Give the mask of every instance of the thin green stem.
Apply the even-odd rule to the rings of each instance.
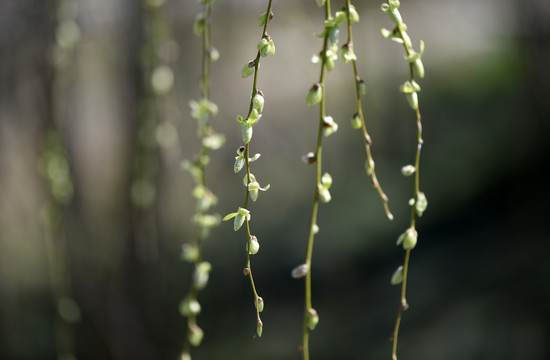
[[[312,259],[314,238],[319,204],[319,193],[318,188],[321,183],[322,163],[322,145],[324,121],[326,114],[325,110],[326,102],[326,91],[325,80],[327,51],[329,40],[328,31],[324,38],[322,54],[321,59],[322,59],[319,83],[322,93],[320,105],[319,120],[315,155],[316,165],[315,188],[314,192],[312,210],[309,225],[309,230],[305,266],[306,264],[308,270],[305,277],[305,295],[304,318],[302,342],[302,351],[304,360],[309,360],[309,333],[310,331],[308,321],[309,311],[312,310],[311,289]],[[325,9],[325,19],[329,19],[331,15],[330,8],[330,0],[326,0]]]
[[[352,60],[352,63],[355,85],[356,103],[357,113],[361,121],[361,127],[365,143],[365,147],[369,172],[371,179],[372,185],[378,193],[383,203],[385,213],[388,219],[393,220],[393,216],[389,208],[387,195],[384,192],[377,178],[374,165],[374,160],[372,154],[372,141],[367,131],[366,124],[361,104],[360,83],[361,79],[358,75],[356,60]],[[350,12],[351,4],[351,0],[346,0],[346,15],[348,34],[348,39],[347,44],[352,47],[353,41],[353,37]]]
[[[400,303],[398,309],[395,326],[392,338],[393,341],[392,346],[392,360],[397,360],[397,349],[398,337],[403,311],[408,310],[408,304],[406,298],[406,290],[408,269],[411,249],[406,250],[403,268],[403,276],[401,292]]]
[[[212,5],[207,2],[204,6],[205,21],[204,19],[204,30],[202,34],[202,65],[199,85],[202,100],[206,101],[210,101],[210,82],[211,52],[210,27],[211,25],[211,13]],[[206,164],[202,160],[208,153],[210,149],[204,145],[202,139],[209,135],[211,129],[209,121],[199,121],[199,133],[201,146],[196,165],[199,170],[198,184],[207,190],[206,175]],[[195,229],[195,233],[191,244],[195,247],[197,254],[194,260],[194,271],[197,272],[200,265],[203,261],[203,252],[202,245],[205,228],[198,223]],[[187,322],[188,326],[183,349],[183,353],[189,354],[191,350],[191,345],[189,338],[192,330],[197,324],[197,317],[195,313],[191,311],[187,316]],[[197,300],[199,289],[195,281],[192,281],[185,301],[192,301]],[[198,199],[196,207],[196,215],[201,216],[206,215],[206,209],[201,207]]]
[[[413,195],[414,203],[411,207],[410,229],[415,229],[416,223],[417,211],[415,205],[419,198],[420,188],[420,155],[423,142],[422,135],[422,127],[420,111],[418,105],[415,110],[416,134],[417,141],[416,146],[415,160],[414,164],[415,170],[414,174]],[[406,298],[406,293],[408,273],[410,254],[412,249],[407,249],[406,252],[403,267],[403,277],[401,291],[400,303],[398,309],[392,340],[392,359],[397,360],[397,352],[398,336],[403,312],[409,308]],[[393,31],[397,31],[403,41],[404,48],[407,55],[410,55],[412,51],[407,44],[402,30],[399,26]],[[409,64],[410,82],[415,81],[413,64]]]
[[[250,254],[248,247],[249,240],[253,237],[250,228],[250,223],[248,219],[245,220],[247,233],[246,244],[247,244],[246,249],[247,258],[246,263],[246,270],[245,274],[249,277],[253,293],[255,308],[256,308],[257,324],[261,324],[260,311],[258,304],[258,300],[259,296],[257,292],[252,272]],[[247,117],[248,118],[252,112],[253,108],[253,100],[254,96],[258,91],[257,85],[259,69],[261,58],[261,53],[258,49],[256,57],[254,60],[254,72],[251,96]],[[250,176],[251,172],[250,167],[250,145],[248,142],[245,146],[244,156],[245,160],[247,185],[246,187],[244,204],[243,208],[248,210],[249,196],[250,194],[248,186],[250,182]],[[262,38],[267,36],[267,31],[268,25],[272,16],[272,0],[269,0],[266,12],[266,20],[262,32]]]

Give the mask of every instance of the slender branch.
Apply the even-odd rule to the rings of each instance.
[[[254,302],[256,310],[257,324],[256,332],[258,336],[261,336],[263,329],[263,324],[260,317],[261,308],[259,303],[264,301],[259,297],[253,277],[251,263],[251,252],[248,246],[254,237],[251,232],[250,221],[247,216],[245,219],[247,240],[246,253],[246,266],[244,270],[244,274],[249,277],[253,294]],[[247,114],[246,121],[250,118],[254,110],[254,99],[256,94],[260,94],[263,99],[263,94],[258,89],[258,76],[262,53],[259,48],[255,58],[249,65],[253,63],[254,69],[251,97]],[[255,180],[251,173],[250,158],[250,140],[245,142],[243,154],[246,170],[246,188],[243,209],[248,210],[249,199],[251,198],[250,184]],[[273,17],[272,8],[272,0],[269,0],[265,15],[266,17],[263,26],[261,39],[269,38],[267,32],[268,24]]]
[[[356,59],[351,59],[352,64],[355,84],[356,106],[356,116],[358,116],[361,122],[361,129],[364,137],[367,160],[367,166],[368,172],[371,178],[372,185],[376,190],[383,203],[384,210],[386,215],[389,220],[393,220],[393,216],[389,208],[387,195],[384,192],[377,178],[374,165],[375,163],[372,154],[372,141],[367,130],[361,103],[361,79],[358,75]],[[346,17],[348,33],[348,40],[346,45],[351,47],[353,50],[353,43],[352,22],[350,13],[352,6],[350,0],[346,0]]]
[[[211,266],[208,262],[203,261],[203,254],[202,243],[206,238],[211,227],[216,226],[219,222],[219,217],[206,214],[210,207],[216,203],[216,198],[208,189],[206,179],[206,159],[210,151],[218,148],[222,145],[224,140],[223,136],[215,133],[211,127],[210,120],[217,112],[217,106],[211,102],[210,96],[211,76],[210,71],[212,60],[211,31],[212,3],[204,2],[204,11],[197,20],[195,31],[202,37],[202,55],[201,74],[199,80],[199,86],[201,93],[201,100],[197,102],[191,102],[192,114],[198,121],[198,133],[200,140],[200,149],[199,154],[193,163],[184,165],[192,174],[197,186],[193,192],[197,200],[194,221],[196,225],[193,240],[188,244],[187,255],[184,247],[184,258],[194,264],[194,273],[188,293],[182,303],[181,310],[183,315],[187,317],[188,327],[182,354],[182,360],[190,359],[191,346],[199,346],[202,340],[203,333],[197,324],[197,316],[201,309],[197,299],[199,291],[206,286]],[[217,143],[213,145],[212,141],[205,141],[209,138],[215,138]]]
[[[311,291],[312,262],[313,246],[317,225],[316,226],[319,203],[319,186],[322,181],[322,145],[324,122],[326,115],[326,91],[325,80],[327,57],[327,53],[329,41],[329,34],[328,30],[324,36],[321,60],[321,70],[318,84],[321,90],[321,96],[316,148],[314,157],[316,162],[315,183],[313,201],[309,227],[305,265],[307,269],[305,277],[305,292],[304,319],[302,339],[302,351],[304,360],[309,360],[309,335],[311,323],[311,316],[317,316],[316,311],[312,308]],[[331,18],[330,0],[326,0],[325,7],[325,19]]]
[[[382,4],[382,10],[388,13],[391,20],[397,25],[392,32],[383,28],[382,33],[385,37],[398,41],[403,44],[406,56],[409,62],[409,69],[410,79],[403,85],[401,89],[407,96],[409,103],[415,112],[416,132],[416,150],[413,166],[409,165],[402,170],[404,175],[410,175],[414,172],[413,195],[413,200],[411,204],[411,214],[409,228],[399,237],[398,244],[402,243],[405,250],[405,256],[401,272],[401,289],[400,302],[397,313],[395,325],[392,338],[392,359],[397,360],[397,352],[398,338],[403,312],[407,310],[409,306],[406,298],[406,294],[410,256],[411,251],[416,245],[417,241],[416,220],[417,216],[421,216],[427,205],[427,201],[424,194],[420,190],[420,155],[423,142],[422,135],[422,125],[417,92],[421,90],[415,79],[415,73],[420,77],[424,77],[424,69],[421,58],[424,47],[423,41],[421,44],[420,55],[412,49],[411,41],[405,30],[406,26],[403,22],[401,15],[398,10],[399,2],[389,0],[387,4]]]

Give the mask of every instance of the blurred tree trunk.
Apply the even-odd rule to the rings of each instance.
[[[49,272],[40,220],[40,209],[48,197],[44,182],[38,175],[37,163],[45,131],[52,125],[54,107],[63,132],[70,141],[68,145],[75,186],[75,199],[67,215],[67,239],[74,296],[82,311],[82,321],[77,327],[77,359],[154,359],[158,357],[137,306],[139,294],[133,294],[139,275],[134,273],[134,248],[129,215],[129,193],[138,91],[141,3],[132,0],[99,2],[78,0],[80,15],[77,19],[81,29],[81,41],[75,52],[74,63],[70,64],[70,73],[61,86],[54,85],[51,51],[55,36],[57,2],[52,0],[0,1],[0,185],[2,200],[0,204],[0,226],[3,230],[0,245],[0,358],[31,359],[55,357],[54,324],[52,314],[55,309],[51,296]]]
[[[71,107],[71,115],[67,123],[71,141],[70,147],[75,176],[76,192],[74,227],[68,234],[72,240],[74,288],[78,302],[82,305],[84,317],[78,338],[79,344],[77,355],[79,359],[157,359],[158,357],[137,306],[140,295],[132,292],[134,284],[139,281],[140,275],[134,272],[134,241],[131,228],[129,191],[133,162],[133,143],[135,139],[135,124],[139,83],[140,9],[141,3],[133,0],[98,2],[79,0],[82,39],[75,58],[75,76],[73,85],[67,95],[66,105]]]
[[[52,304],[50,294],[48,270],[41,227],[38,221],[40,208],[45,199],[44,185],[37,172],[37,161],[42,134],[50,118],[52,74],[50,63],[50,46],[52,42],[54,29],[54,0],[28,0],[24,1],[0,1],[0,185],[2,201],[0,201],[0,227],[2,231],[0,242],[0,332],[0,358],[12,359],[49,358],[54,356],[54,346],[51,315]]]

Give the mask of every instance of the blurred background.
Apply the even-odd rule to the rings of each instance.
[[[193,22],[202,5],[193,0],[93,0],[2,0],[0,4],[0,359],[178,359],[187,327],[178,305],[188,290],[193,266],[181,260],[181,246],[193,237],[193,180],[179,165],[199,152],[196,121],[190,117],[189,101],[199,99],[200,39],[193,34]],[[549,218],[550,2],[543,0],[403,0],[401,10],[416,49],[421,38],[426,44],[420,105],[425,129],[420,182],[430,204],[418,224],[419,242],[411,257],[408,292],[409,310],[404,314],[398,352],[401,359],[550,359],[550,224]],[[340,61],[327,78],[327,111],[340,125],[338,133],[324,139],[324,170],[333,174],[332,202],[320,206],[313,262],[313,302],[321,321],[309,338],[312,359],[388,359],[400,288],[389,285],[392,272],[403,261],[404,251],[394,243],[408,225],[412,180],[399,175],[401,166],[412,163],[415,149],[414,116],[398,87],[409,76],[402,46],[381,37],[380,28],[393,26],[376,1],[355,1],[361,20],[354,28],[358,69],[368,88],[363,104],[371,137],[378,176],[396,219],[389,222],[364,170],[365,155],[361,135],[348,124],[355,110],[352,68]],[[304,262],[315,171],[300,160],[303,154],[314,150],[319,108],[305,107],[306,93],[319,76],[319,67],[309,60],[322,49],[322,41],[312,35],[321,32],[324,12],[310,1],[274,1],[275,16],[268,29],[276,44],[276,56],[262,59],[258,82],[267,99],[262,119],[255,129],[250,152],[263,154],[251,169],[262,185],[270,183],[272,188],[251,205],[253,231],[261,242],[261,251],[251,259],[258,291],[265,301],[263,337],[253,340],[256,322],[250,283],[241,273],[246,261],[244,231],[234,232],[230,221],[214,229],[204,246],[204,256],[213,266],[209,284],[198,296],[203,308],[198,320],[206,335],[201,346],[193,350],[193,359],[299,359],[303,314],[303,281],[290,278],[290,270]],[[254,56],[261,32],[255,19],[266,10],[267,1],[218,0],[213,9],[212,42],[222,56],[212,67],[212,99],[221,109],[212,126],[227,137],[224,147],[212,153],[206,179],[219,200],[216,211],[223,216],[243,204],[242,174],[233,174],[234,153],[242,142],[236,114],[246,114],[253,79],[241,79],[240,68]],[[341,28],[340,43],[346,42],[346,30]],[[345,4],[334,0],[333,11]]]

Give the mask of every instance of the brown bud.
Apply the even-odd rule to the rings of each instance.
[[[316,157],[314,153],[313,152],[309,152],[309,153],[303,156],[302,155],[302,160],[307,164],[312,164],[316,161]]]

